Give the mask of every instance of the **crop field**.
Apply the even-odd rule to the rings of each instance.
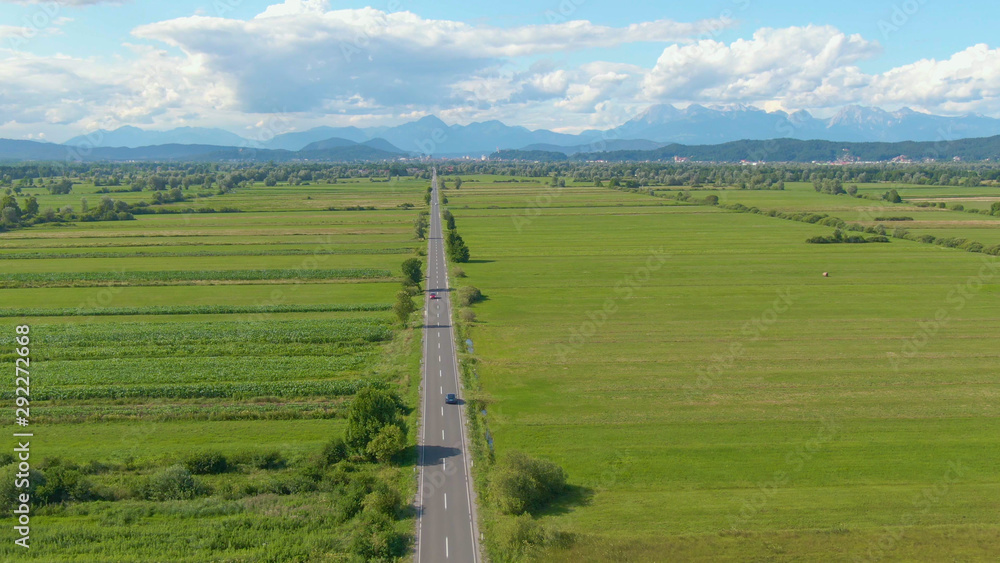
[[[471,182],[445,192],[473,258],[455,284],[473,284],[485,294],[465,332],[474,342],[478,389],[471,398],[481,400],[497,457],[516,449],[563,466],[568,475],[571,492],[536,517],[553,541],[542,541],[525,558],[540,561],[892,561],[988,560],[1000,550],[996,506],[1000,499],[1000,426],[997,340],[1000,335],[1000,260],[989,255],[893,237],[888,244],[806,244],[806,238],[830,235],[834,228],[698,204],[706,195],[764,210],[821,213],[873,226],[879,216],[913,216],[904,226],[913,232],[936,229],[939,235],[995,242],[1000,219],[958,211],[917,207],[910,197],[985,196],[980,189],[896,185],[904,204],[816,193],[809,184],[790,184],[785,191],[691,190],[691,204],[672,199],[680,189],[655,189],[657,196],[575,185],[554,192],[540,180],[519,183]],[[487,537],[504,527],[503,517],[485,509]],[[882,194],[889,186],[865,184],[858,193]]]
[[[32,466],[44,470],[49,498],[73,500],[40,507],[32,520],[32,549],[18,558],[41,561],[342,561],[350,554],[352,537],[365,532],[358,515],[365,493],[386,483],[404,499],[414,493],[408,454],[404,466],[344,465],[333,471],[316,465],[325,444],[345,434],[347,408],[353,394],[366,385],[395,390],[409,406],[416,403],[420,353],[418,332],[403,330],[390,309],[400,287],[400,264],[427,244],[414,238],[413,224],[429,181],[397,178],[392,181],[346,180],[333,184],[251,186],[196,201],[162,205],[179,213],[137,215],[134,221],[44,224],[0,234],[0,361],[12,365],[14,326],[30,325]],[[149,192],[101,194],[93,185],[79,184],[69,196],[38,192],[41,206],[78,207],[83,197],[93,206],[105,195],[135,203],[149,199]],[[203,459],[221,459],[226,463],[182,476],[175,464],[198,468]],[[201,204],[238,210],[230,213],[183,212]],[[405,516],[390,524],[405,536],[412,533],[412,519]],[[7,560],[21,547],[0,545],[0,559]],[[0,394],[12,405],[15,391],[9,385]]]

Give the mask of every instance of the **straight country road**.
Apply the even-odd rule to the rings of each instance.
[[[416,559],[417,563],[433,563],[449,561],[478,563],[480,557],[473,485],[470,472],[471,464],[466,436],[464,412],[452,321],[451,299],[443,237],[437,169],[433,171],[428,252],[427,296],[425,308],[421,432],[419,446],[419,463],[420,469],[417,526]],[[446,404],[446,395],[453,392],[458,398],[457,404]]]

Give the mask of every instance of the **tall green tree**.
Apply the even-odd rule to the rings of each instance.
[[[26,216],[31,217],[35,217],[39,212],[39,205],[36,197],[32,196],[26,199],[24,212]]]
[[[404,279],[413,283],[419,285],[423,279],[422,266],[422,262],[417,258],[409,258],[402,263],[402,271]]]
[[[352,401],[348,411],[345,440],[350,448],[357,453],[367,455],[367,448],[369,444],[382,430],[386,426],[396,426],[401,430],[405,430],[405,424],[400,414],[400,407],[398,399],[389,391],[372,387],[364,387],[357,393]]]
[[[446,253],[450,261],[457,263],[464,263],[469,261],[470,257],[470,252],[466,244],[460,235],[454,230],[449,230],[446,239]]]
[[[410,316],[417,308],[410,294],[404,290],[397,293],[397,299],[393,306],[393,310],[397,316],[401,323],[405,325],[408,321]]]

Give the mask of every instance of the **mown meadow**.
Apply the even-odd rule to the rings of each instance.
[[[858,191],[875,199],[817,193],[809,183],[789,183],[784,191],[669,188],[613,190],[575,181],[553,189],[546,178],[476,182],[465,178],[461,189],[444,192],[473,255],[459,284],[474,284],[486,296],[462,331],[474,341],[474,353],[463,357],[475,389],[467,398],[487,411],[478,425],[480,460],[488,456],[484,429],[488,428],[497,460],[514,450],[559,464],[567,473],[569,487],[558,501],[517,520],[485,507],[487,542],[495,561],[987,561],[1000,551],[996,506],[1000,496],[1000,461],[996,340],[1000,333],[1000,263],[994,256],[896,237],[885,244],[806,244],[807,239],[832,234],[834,227],[722,208],[736,203],[764,211],[822,214],[875,228],[885,216],[913,216],[906,229],[987,242],[999,232],[1000,218],[948,209],[921,207],[907,198],[997,197],[996,189],[865,184]],[[878,198],[891,187],[905,200],[897,205]],[[705,204],[708,195],[717,196],[719,205]]]
[[[138,215],[130,221],[46,223],[0,234],[0,362],[12,365],[14,326],[29,325],[31,330],[31,455],[36,503],[29,552],[8,542],[0,547],[0,559],[47,561],[346,561],[405,552],[413,528],[414,458],[411,447],[385,462],[398,443],[368,458],[351,454],[344,442],[353,398],[362,389],[382,389],[397,397],[407,444],[415,443],[420,354],[419,332],[402,328],[390,309],[400,288],[400,263],[418,255],[426,243],[415,238],[413,227],[428,181],[403,177],[390,182],[362,179],[269,186],[251,182],[225,193],[202,193],[206,203],[229,213],[191,211],[192,201],[163,204],[166,213]],[[83,181],[68,195],[38,194],[42,206],[80,206],[82,197],[96,205],[102,190]],[[149,192],[110,194],[134,203],[149,199]],[[0,394],[13,405],[13,384]],[[4,482],[15,466],[3,466]]]

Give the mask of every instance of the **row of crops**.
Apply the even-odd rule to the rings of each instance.
[[[260,315],[285,313],[334,312],[366,312],[387,311],[391,309],[391,304],[383,303],[381,304],[293,304],[271,305],[193,305],[89,308],[82,307],[70,308],[10,308],[0,309],[0,317],[60,317],[73,316],[86,317],[109,316],[221,314],[248,315]]]
[[[249,399],[256,397],[303,397],[316,396],[331,397],[352,395],[364,386],[382,384],[379,380],[365,378],[353,380],[313,381],[274,381],[207,383],[156,385],[83,385],[68,387],[47,387],[32,391],[32,397],[37,400],[127,399],[132,398],[155,399],[235,398]],[[9,400],[14,398],[13,391],[3,390],[0,394],[0,398]]]
[[[85,360],[119,358],[155,358],[162,363],[161,358],[203,357],[208,358],[243,357],[269,357],[339,356],[360,353],[392,338],[392,330],[384,318],[361,317],[341,319],[258,320],[238,319],[231,321],[192,321],[181,323],[132,322],[128,323],[73,323],[40,325],[34,329],[34,355],[37,360]],[[11,353],[5,351],[0,357],[13,361]],[[78,366],[69,371],[78,371]]]
[[[28,252],[24,253],[6,253],[0,254],[0,260],[27,259],[112,258],[183,257],[259,256],[299,256],[348,255],[380,255],[413,254],[414,248],[348,248],[326,249],[308,249],[296,248],[294,249],[260,250],[234,250],[228,251],[222,250],[188,251],[169,251],[159,252],[137,251],[132,252],[114,251],[67,253],[63,252],[59,253]]]
[[[271,237],[241,237],[235,240],[219,239],[205,240],[201,237],[197,238],[179,237],[161,237],[162,241],[143,236],[110,237],[115,240],[107,240],[109,237],[102,235],[98,237],[75,237],[66,239],[58,238],[36,238],[23,236],[10,239],[0,239],[0,249],[11,250],[35,250],[44,248],[77,250],[85,248],[124,247],[190,247],[259,246],[263,244],[269,247],[292,246],[301,246],[311,244],[326,246],[332,243],[321,240],[275,240]],[[353,242],[341,240],[335,242],[339,245],[370,245],[371,241],[367,239]],[[365,254],[366,248],[359,248],[357,254]],[[281,235],[296,239],[297,235]],[[400,243],[396,239],[393,244]]]
[[[89,287],[105,285],[157,285],[181,282],[194,282],[225,281],[236,282],[277,280],[385,279],[393,277],[393,273],[388,269],[366,268],[352,269],[264,269],[242,270],[178,270],[144,271],[78,272],[37,273],[8,273],[0,274],[0,288],[57,287]]]
[[[280,319],[222,321],[98,323],[69,323],[33,326],[32,333],[34,356],[32,397],[37,400],[242,398],[266,396],[281,397],[334,397],[353,394],[362,383],[372,380],[373,367],[381,360],[381,344],[393,338],[393,331],[386,316],[336,319]]]

